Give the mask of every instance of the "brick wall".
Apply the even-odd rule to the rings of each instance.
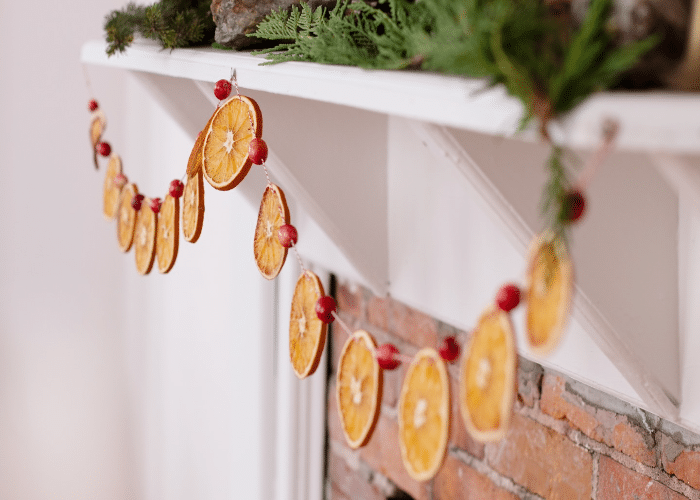
[[[585,499],[603,500],[620,499],[649,500],[700,499],[700,437],[646,412],[521,358],[519,372],[519,391],[510,432],[502,441],[483,445],[472,440],[466,431],[454,396],[448,455],[442,468],[431,482],[418,483],[404,469],[398,444],[397,401],[406,366],[386,372],[381,414],[372,438],[364,448],[352,451],[345,443],[335,402],[335,372],[339,355],[347,334],[335,323],[329,340],[332,355],[328,411],[328,471],[326,488],[328,500],[416,500]],[[392,299],[378,298],[363,288],[340,282],[336,291],[340,317],[353,329],[363,328],[371,333],[378,343],[393,342],[404,354],[411,355],[423,346],[437,346],[439,339],[454,334],[463,346],[468,335]],[[453,395],[457,393],[457,367],[449,366]]]

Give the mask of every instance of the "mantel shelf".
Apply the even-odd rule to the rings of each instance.
[[[82,62],[207,82],[213,82],[230,75],[234,68],[240,86],[249,89],[343,105],[365,110],[489,134],[510,137],[515,135],[523,108],[517,100],[507,95],[503,87],[487,88],[484,81],[419,72],[366,70],[350,67],[291,62],[282,64],[260,66],[266,59],[246,53],[199,48],[167,51],[160,48],[153,42],[138,40],[128,49],[125,55],[106,56],[106,42],[98,41],[87,42],[82,49]],[[601,123],[608,118],[616,119],[622,125],[617,148],[631,151],[700,154],[700,94],[655,91],[651,92],[609,92],[593,96],[562,122],[553,133],[569,146],[580,148],[593,148],[599,141]],[[518,136],[532,140],[534,133],[525,131]]]
[[[82,62],[132,71],[193,140],[216,104],[210,84],[235,72],[243,92],[261,101],[265,118],[264,136],[271,148],[267,164],[273,179],[286,189],[300,234],[299,252],[318,264],[404,302],[467,331],[500,283],[522,276],[529,242],[541,223],[537,211],[547,151],[532,130],[516,133],[523,109],[502,87],[486,88],[485,81],[410,71],[374,71],[309,63],[261,64],[265,58],[249,54],[208,49],[179,49],[168,52],[149,42],[137,41],[125,54],[107,58],[105,42],[93,41],[82,45]],[[660,92],[611,92],[594,95],[550,131],[558,142],[584,152],[599,145],[602,122],[614,118],[620,125],[617,148],[588,191],[591,209],[577,230],[572,252],[577,268],[577,289],[569,335],[555,355],[542,360],[521,349],[521,354],[694,429],[700,429],[700,382],[691,352],[700,348],[697,308],[700,297],[700,208],[700,94]],[[256,207],[265,184],[259,169],[236,189]],[[522,326],[522,311],[513,317]]]

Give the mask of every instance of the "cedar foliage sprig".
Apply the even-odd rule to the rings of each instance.
[[[106,39],[108,43],[107,52],[110,56],[118,52],[124,52],[132,42],[136,33],[148,38],[158,40],[165,49],[191,46],[196,44],[213,42],[215,28],[210,10],[211,2],[206,0],[163,0],[148,6],[137,5],[131,1],[123,10],[110,12],[105,21]]]

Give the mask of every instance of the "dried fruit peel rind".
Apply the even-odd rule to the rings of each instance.
[[[293,297],[290,315],[289,338],[290,360],[294,371],[298,378],[303,379],[314,373],[318,366],[325,344],[327,329],[327,325],[318,318],[315,311],[315,305],[318,299],[325,295],[320,279],[312,272],[307,270],[298,278]]]
[[[283,266],[287,255],[287,248],[283,247],[279,241],[278,234],[280,227],[289,223],[289,211],[283,191],[277,186],[273,184],[268,184],[261,201],[254,237],[254,257],[258,268],[263,277],[269,280],[276,278]]]
[[[167,194],[164,199],[158,214],[156,254],[159,272],[163,274],[168,273],[174,265],[178,254],[179,244],[179,219],[180,215],[179,200]]]

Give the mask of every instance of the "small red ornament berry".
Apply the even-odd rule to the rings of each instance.
[[[264,140],[260,138],[254,138],[249,145],[249,151],[248,153],[249,157],[254,164],[259,165],[263,164],[267,160],[268,154],[268,148]]]
[[[315,310],[318,318],[325,323],[332,323],[334,320],[333,314],[336,310],[336,302],[332,297],[328,296],[324,296],[319,298],[315,306]]]
[[[516,307],[517,307],[520,301],[521,292],[518,286],[511,284],[506,284],[499,289],[496,296],[496,303],[499,308],[505,312],[509,312]]]
[[[180,180],[176,179],[171,182],[169,188],[169,194],[174,198],[179,198],[183,195],[184,191],[184,184]]]
[[[99,106],[97,101],[95,99],[91,99],[88,104],[88,108],[90,111],[94,111],[98,109]]]
[[[389,370],[395,370],[400,364],[400,360],[396,357],[399,352],[395,345],[390,343],[386,343],[376,347],[376,356],[378,364],[382,369]]]
[[[447,362],[451,362],[457,359],[460,353],[460,347],[456,340],[455,336],[449,336],[444,338],[441,346],[438,351],[441,357]]]
[[[120,173],[121,174],[117,174],[114,178],[114,184],[118,189],[122,189],[127,183],[128,179],[125,175]]]
[[[278,231],[278,239],[281,245],[285,248],[289,248],[297,243],[298,239],[298,234],[296,229],[292,224],[287,224],[280,227]]]
[[[567,222],[574,222],[581,218],[585,211],[586,207],[585,197],[581,191],[577,190],[572,190],[565,194],[562,204],[563,220]]]
[[[137,194],[132,198],[131,203],[131,205],[134,210],[138,211],[142,208],[141,207],[144,197],[142,194]]]
[[[214,89],[214,93],[217,99],[221,100],[226,99],[230,95],[232,88],[231,82],[225,79],[221,79],[216,82]]]
[[[152,198],[150,202],[150,206],[151,210],[155,213],[159,213],[161,206],[162,203],[160,198]]]
[[[111,147],[109,143],[105,142],[99,142],[97,146],[97,150],[100,155],[104,157],[110,156],[111,152]]]

